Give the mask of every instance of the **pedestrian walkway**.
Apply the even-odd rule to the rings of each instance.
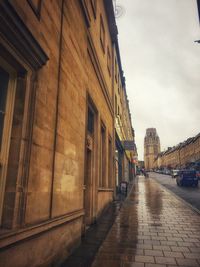
[[[105,239],[117,216],[118,215],[123,202],[124,201],[126,197],[122,195],[118,194],[116,199],[102,215],[99,219],[97,223],[93,225],[87,230],[86,234],[82,237],[82,241],[79,247],[63,262],[62,267],[89,267],[94,259],[95,255],[97,252],[99,248]]]
[[[113,225],[101,246],[91,267],[171,267],[178,266],[193,267],[200,266],[200,215],[193,210],[183,202],[153,180],[140,177],[127,199],[124,203]]]

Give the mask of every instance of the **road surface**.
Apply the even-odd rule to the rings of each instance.
[[[181,187],[177,186],[176,181],[176,179],[171,177],[170,175],[165,175],[152,172],[150,174],[149,172],[149,177],[155,180],[168,189],[187,202],[200,211],[200,181],[199,183],[199,187]]]

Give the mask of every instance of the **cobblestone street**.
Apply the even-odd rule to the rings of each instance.
[[[112,227],[97,253],[94,261],[91,267],[151,267],[182,266],[191,267],[200,266],[200,218],[199,214],[151,179],[146,179],[140,177],[134,187],[126,201],[124,203]]]

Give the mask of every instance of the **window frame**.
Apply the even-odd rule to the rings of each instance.
[[[97,0],[90,0],[92,8],[93,13],[94,15],[95,20],[96,19],[97,9]]]
[[[2,145],[0,149],[0,177],[1,175],[0,184],[0,225],[2,224],[2,220],[3,206],[5,192],[6,178],[7,173],[8,161],[11,134],[13,117],[15,98],[17,79],[17,73],[1,56],[0,59],[0,64],[3,69],[9,74],[8,89],[6,98],[5,109],[5,114],[3,126],[2,139]]]
[[[117,82],[118,86],[118,92],[120,96],[120,75],[118,71],[118,84]]]
[[[109,46],[107,46],[107,66],[109,74],[110,78],[111,76],[112,63],[111,56]]]
[[[88,108],[87,113],[88,111],[87,118],[87,133],[91,135],[92,136],[94,135],[95,127],[95,112],[91,105],[89,103]],[[92,121],[90,121],[90,119],[89,112],[92,116],[91,117]],[[90,127],[90,123],[92,123],[92,126],[90,130]]]
[[[118,114],[118,108],[117,95],[115,93],[115,116],[119,115]]]
[[[113,186],[113,144],[111,135],[109,133],[108,138],[108,188],[112,188]]]
[[[107,177],[106,168],[106,149],[106,127],[102,120],[101,122],[100,127],[100,153],[99,176],[99,188],[106,188],[106,181]]]
[[[31,0],[27,0],[27,1],[31,8],[34,13],[38,19],[39,21],[41,17],[41,12],[42,0],[38,0],[38,3],[36,4]]]
[[[117,58],[115,56],[115,80],[117,84]]]
[[[102,49],[105,55],[105,27],[103,21],[102,15],[100,15],[100,41]]]

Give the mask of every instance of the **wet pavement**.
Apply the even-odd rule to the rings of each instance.
[[[126,198],[126,196],[119,194],[116,199],[102,215],[99,219],[97,223],[93,225],[87,230],[86,234],[82,237],[82,241],[80,245],[71,255],[71,256],[66,259],[61,266],[62,267],[90,267],[99,248],[105,239],[115,220],[120,211],[122,204]],[[132,187],[131,183],[129,187]]]
[[[199,187],[183,187],[177,186],[176,181],[176,179],[174,179],[169,175],[165,175],[152,172],[149,175],[150,177],[154,179],[162,185],[164,186],[175,194],[183,199],[194,207],[200,211],[200,180],[199,183]]]
[[[180,266],[191,267],[200,266],[200,215],[195,211],[156,182],[150,178],[146,178],[140,177],[138,181],[135,185],[129,196],[124,203],[104,241],[98,251],[91,267],[167,267]],[[91,265],[84,265],[87,267]]]

